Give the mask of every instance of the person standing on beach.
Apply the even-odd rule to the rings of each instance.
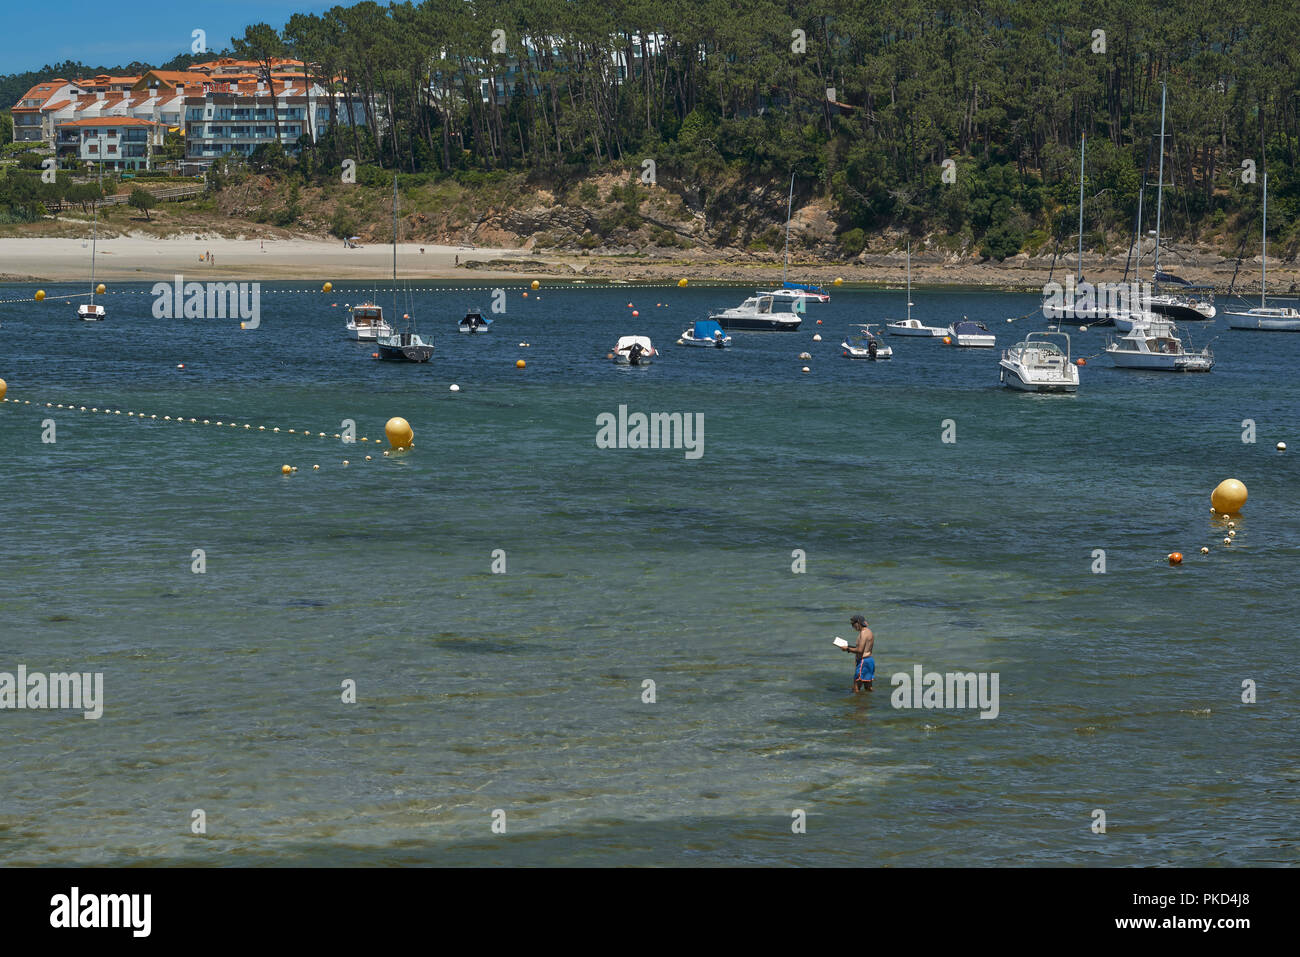
[[[851,626],[858,630],[858,642],[845,647],[847,652],[855,654],[856,660],[853,690],[855,694],[864,689],[869,692],[873,690],[872,685],[874,679],[875,663],[872,654],[874,647],[874,635],[863,616],[859,614],[852,617],[850,621]]]

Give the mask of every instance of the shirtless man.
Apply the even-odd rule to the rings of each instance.
[[[859,614],[852,617],[850,621],[851,626],[858,630],[858,639],[856,645],[851,644],[846,647],[847,652],[855,654],[856,658],[855,674],[853,688],[855,694],[863,688],[868,692],[872,691],[875,667],[875,663],[872,654],[874,646],[874,636],[864,617]]]

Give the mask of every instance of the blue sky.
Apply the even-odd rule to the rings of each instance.
[[[39,70],[44,64],[73,60],[93,65],[123,65],[135,60],[158,64],[191,49],[193,29],[205,29],[208,49],[220,50],[228,46],[231,36],[241,35],[248,24],[265,21],[279,30],[293,13],[320,13],[333,6],[350,6],[353,0],[218,0],[214,2],[160,2],[145,0],[121,3],[105,3],[101,0],[49,0],[43,3],[7,2],[0,16],[0,74]]]

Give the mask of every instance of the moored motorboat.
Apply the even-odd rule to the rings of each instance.
[[[776,301],[772,295],[759,295],[748,298],[738,306],[724,310],[709,317],[725,330],[776,331],[797,331],[802,321],[800,314],[803,310],[803,300],[792,301],[790,311],[775,310]]]
[[[1024,340],[1004,351],[999,363],[1001,383],[1013,389],[1031,392],[1076,392],[1079,386],[1079,368],[1070,361],[1070,338],[1063,332],[1029,332]],[[1058,340],[1064,340],[1063,350]]]
[[[677,343],[688,346],[711,348],[727,348],[731,346],[732,340],[715,320],[699,320],[681,334]]]
[[[965,317],[948,328],[947,334],[955,345],[963,347],[992,348],[996,346],[996,338],[982,322],[973,321]]]
[[[365,303],[351,307],[346,329],[353,338],[359,341],[374,341],[379,335],[390,336],[394,330],[384,319],[381,307],[373,303]]]
[[[1112,358],[1116,367],[1160,371],[1208,372],[1214,365],[1213,355],[1208,346],[1196,352],[1186,350],[1173,322],[1162,316],[1156,316],[1133,327],[1126,335],[1108,343],[1105,350]]]
[[[883,360],[892,358],[892,348],[883,341],[873,330],[873,324],[857,324],[856,328],[862,330],[856,334],[848,337],[841,343],[844,357],[854,359]]]
[[[652,360],[657,354],[649,337],[641,336],[622,336],[618,341],[611,354],[613,361],[617,364],[635,366],[645,366],[650,364]]]
[[[464,318],[458,320],[458,333],[479,334],[488,332],[493,321],[482,316],[478,309],[468,311]]]

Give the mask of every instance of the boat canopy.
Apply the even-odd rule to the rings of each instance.
[[[382,319],[382,308],[376,305],[359,305],[352,307],[351,311],[354,318],[375,319]]]
[[[693,337],[698,340],[714,339],[716,337],[725,337],[725,333],[718,322],[709,318],[708,320],[698,320],[694,323],[693,330]]]
[[[629,350],[634,344],[638,344],[645,350],[652,350],[651,340],[645,336],[622,336],[617,342],[615,351],[621,352]]]
[[[825,291],[820,287],[788,281],[783,281],[783,288],[787,289],[800,290],[813,293],[820,295],[826,295]]]

